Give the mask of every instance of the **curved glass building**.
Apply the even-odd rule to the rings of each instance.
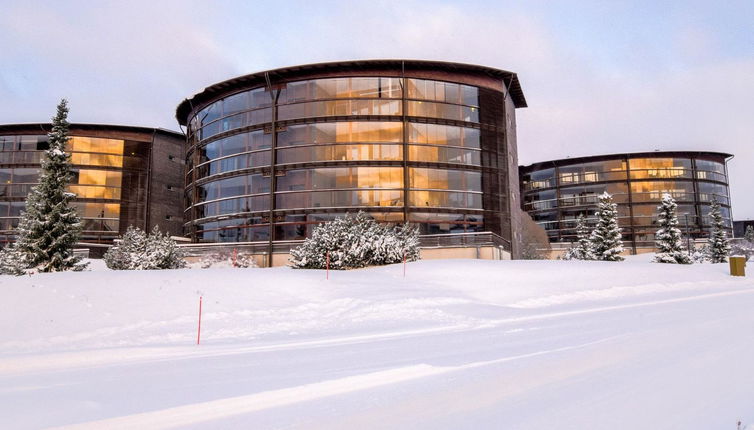
[[[182,134],[166,130],[140,127],[90,124],[71,124],[67,151],[71,153],[73,177],[68,189],[77,195],[73,203],[83,220],[84,226],[81,242],[108,244],[131,225],[144,229],[158,225],[162,231],[177,235],[182,234],[182,166],[184,139]],[[25,199],[31,188],[38,182],[40,162],[49,146],[47,133],[51,130],[51,123],[0,125],[0,242],[5,243],[14,239],[14,229],[25,206]]]
[[[670,193],[678,204],[677,212],[683,233],[695,239],[708,236],[710,225],[709,219],[710,203],[714,198],[721,204],[722,214],[730,227],[731,219],[726,162],[732,155],[718,152],[687,152],[673,151],[606,155],[564,159],[537,163],[520,168],[523,209],[547,231],[551,242],[570,242],[575,240],[576,219],[581,215],[594,222],[597,196],[604,192],[610,193],[617,204],[626,247],[635,253],[654,250],[654,233],[657,228],[657,208],[664,193]]]
[[[369,60],[295,66],[243,76],[213,85],[177,106],[177,120],[187,128],[185,231],[195,242],[272,242],[304,239],[316,224],[353,211],[363,210],[379,221],[418,223],[423,234],[448,234],[485,231],[497,234],[509,243],[508,251],[515,254],[514,224],[519,210],[515,109],[527,105],[515,73],[481,66],[427,61],[391,60]]]

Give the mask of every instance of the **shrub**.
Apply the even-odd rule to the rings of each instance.
[[[360,211],[356,216],[348,215],[319,225],[313,230],[311,238],[306,239],[302,245],[291,251],[290,265],[294,268],[305,268],[322,269],[326,267],[329,253],[329,267],[335,270],[341,270],[364,267],[371,265],[382,265],[402,262],[405,256],[407,261],[415,261],[419,259],[419,251],[418,228],[407,225],[397,226],[380,224]]]
[[[118,242],[105,253],[104,258],[107,267],[114,270],[140,270],[173,269],[185,267],[184,254],[177,246],[176,242],[170,238],[169,234],[162,235],[156,225],[151,233],[147,234],[139,228],[129,227],[126,232]]]

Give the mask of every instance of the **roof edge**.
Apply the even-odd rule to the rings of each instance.
[[[580,163],[618,158],[632,158],[652,156],[687,155],[700,155],[719,156],[725,158],[726,161],[735,155],[723,152],[711,151],[691,150],[687,151],[681,150],[669,150],[667,151],[650,151],[632,152],[608,154],[585,156],[547,160],[519,166],[519,171],[529,171],[541,168],[546,168],[563,166]]]
[[[481,73],[503,80],[508,80],[507,85],[516,108],[523,108],[528,106],[516,73],[500,69],[473,64],[430,60],[388,59],[369,59],[365,60],[352,60],[312,63],[265,70],[235,77],[206,87],[201,91],[180,102],[176,109],[176,119],[180,125],[187,126],[187,118],[195,106],[201,106],[228,88],[236,87],[243,88],[245,84],[253,84],[256,80],[263,84],[266,76],[282,78],[286,75],[292,75],[309,71],[320,71],[330,69],[353,69],[375,67],[404,67],[408,65],[416,67],[432,67],[443,68],[447,70],[463,70]]]
[[[160,133],[174,137],[185,138],[184,133],[163,128],[155,127],[134,126],[117,124],[76,123],[69,123],[69,127],[73,129],[85,130],[110,131],[136,132],[145,133]],[[27,131],[37,129],[44,133],[48,133],[52,126],[50,122],[42,123],[22,123],[0,124],[0,133],[19,131]]]

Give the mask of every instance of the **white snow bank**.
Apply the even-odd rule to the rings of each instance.
[[[547,428],[567,422],[570,428],[733,428],[737,419],[752,423],[753,371],[754,343],[748,341],[754,321],[754,283],[751,278],[730,278],[727,265],[660,265],[637,257],[624,262],[439,260],[409,263],[405,279],[401,265],[331,273],[283,268],[150,271],[110,271],[96,265],[90,272],[44,274],[22,277],[0,276],[0,411],[4,428],[43,428],[63,425],[75,428],[289,428],[368,429]],[[195,345],[199,296],[203,297],[202,346]]]
[[[409,263],[405,279],[401,265],[346,271],[331,271],[328,281],[323,271],[282,268],[143,271],[103,271],[39,274],[28,277],[0,277],[0,288],[5,292],[7,311],[0,313],[0,326],[10,328],[0,332],[0,353],[128,346],[190,345],[195,340],[199,297],[203,296],[203,339],[207,343],[245,341],[356,332],[380,332],[409,324],[425,327],[479,326],[519,315],[526,310],[598,302],[607,304],[618,301],[637,300],[650,296],[664,298],[690,291],[717,292],[750,285],[749,280],[727,277],[727,265],[701,265],[683,266],[630,262],[436,260]]]

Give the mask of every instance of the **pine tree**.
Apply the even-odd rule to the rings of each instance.
[[[598,221],[597,225],[591,233],[589,240],[596,260],[605,261],[623,261],[624,259],[620,254],[623,250],[621,229],[618,224],[617,204],[613,203],[612,196],[605,192],[599,196],[597,213]]]
[[[586,220],[582,213],[577,217],[577,225],[576,229],[577,237],[577,244],[567,250],[564,256],[565,261],[574,259],[581,260],[595,260],[596,258],[592,249],[592,246],[589,239],[590,234],[589,229],[586,224]]]
[[[419,259],[419,251],[418,228],[407,225],[401,227],[379,224],[362,211],[353,216],[349,214],[318,226],[314,229],[310,238],[306,239],[302,245],[291,250],[290,264],[294,268],[302,268],[323,269],[327,267],[329,254],[329,268],[336,270],[341,270],[364,267],[371,265],[380,265],[398,263],[405,257],[407,261],[414,261]]]
[[[753,244],[754,244],[754,226],[750,225],[746,227],[746,230],[744,235],[744,239],[749,242]]]
[[[659,228],[655,234],[655,241],[658,251],[654,258],[654,262],[663,263],[692,264],[691,256],[683,250],[681,231],[678,227],[679,223],[676,214],[677,204],[670,194],[666,193],[662,197],[661,205],[657,207],[659,212],[658,217]]]
[[[20,276],[25,274],[26,270],[29,266],[26,253],[19,250],[15,244],[9,244],[0,251],[0,274]]]
[[[49,135],[49,147],[41,164],[39,184],[34,186],[27,197],[25,210],[22,214],[19,222],[17,248],[27,255],[29,267],[36,267],[41,272],[63,271],[72,269],[81,270],[84,266],[79,264],[80,258],[74,255],[73,248],[80,236],[82,226],[79,216],[70,204],[75,195],[65,190],[72,177],[70,163],[70,155],[65,152],[68,136],[69,124],[67,120],[68,109],[66,100],[62,100],[57,108],[57,113],[52,120],[53,126]]]
[[[709,252],[708,257],[711,263],[723,263],[727,261],[727,258],[730,252],[730,246],[727,240],[727,235],[725,229],[724,221],[720,212],[720,206],[716,199],[713,199],[711,203],[710,217],[712,229],[708,240]]]

